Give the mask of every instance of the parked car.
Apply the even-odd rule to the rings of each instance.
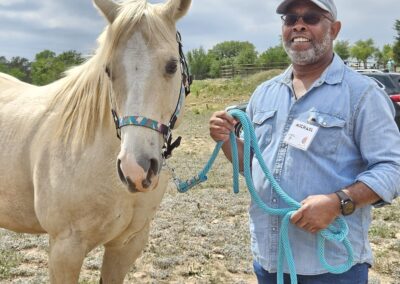
[[[362,72],[363,75],[370,77],[382,83],[385,87],[385,91],[390,97],[393,103],[396,112],[395,119],[396,123],[400,130],[400,73],[387,73],[367,72]]]
[[[396,77],[396,73],[384,73],[366,72],[362,72],[363,75],[374,78],[379,81],[385,86],[385,90],[388,95],[395,95],[400,94],[400,84],[397,78]]]
[[[384,71],[377,69],[358,69],[354,71],[361,73],[367,72],[380,73],[384,73]]]
[[[400,90],[400,73],[396,73],[392,72],[394,73],[388,73],[392,79],[399,88]]]

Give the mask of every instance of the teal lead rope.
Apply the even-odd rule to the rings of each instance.
[[[243,158],[244,174],[247,186],[252,199],[259,207],[263,211],[268,214],[281,216],[283,217],[280,229],[280,236],[278,252],[277,274],[278,278],[278,284],[283,284],[283,268],[284,260],[286,260],[290,272],[291,284],[297,284],[296,270],[294,260],[289,241],[288,232],[291,217],[294,212],[301,207],[301,204],[293,199],[285,193],[273,177],[265,164],[258,146],[253,128],[246,114],[239,110],[229,110],[229,112],[235,119],[239,119],[243,127],[244,137],[244,149]],[[349,230],[346,222],[342,217],[338,217],[326,229],[322,230],[317,233],[318,247],[318,257],[324,268],[329,272],[337,274],[344,273],[352,267],[353,263],[353,250],[347,236]],[[265,175],[278,195],[288,204],[289,208],[270,208],[263,202],[256,192],[251,176],[251,169],[250,165],[251,153],[251,148]],[[332,266],[325,260],[325,240],[342,242],[345,247],[348,254],[348,258],[346,262],[338,266]],[[223,142],[218,142],[213,152],[211,157],[201,172],[195,177],[184,182],[177,180],[176,184],[179,192],[186,192],[197,184],[207,180],[207,174],[211,168],[222,146]],[[230,141],[232,152],[233,176],[233,186],[235,194],[239,192],[239,164],[236,137],[232,131],[230,134]]]

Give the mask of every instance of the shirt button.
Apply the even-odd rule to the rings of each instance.
[[[276,197],[275,199],[274,197],[272,200],[273,203],[276,203],[277,201]]]
[[[276,227],[272,227],[272,231],[275,232],[277,231],[277,228]]]

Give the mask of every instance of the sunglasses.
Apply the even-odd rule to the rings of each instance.
[[[305,24],[310,25],[316,25],[320,22],[322,18],[325,18],[332,22],[333,22],[333,20],[327,16],[323,14],[311,12],[310,12],[303,15],[290,14],[282,15],[281,18],[286,26],[294,26],[299,20],[301,18]]]

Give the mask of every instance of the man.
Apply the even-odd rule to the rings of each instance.
[[[371,220],[371,205],[391,203],[400,193],[400,135],[394,121],[394,108],[387,95],[371,80],[349,69],[333,51],[333,42],[341,28],[333,0],[285,0],[277,7],[277,13],[282,15],[282,40],[292,64],[284,73],[260,85],[252,96],[246,112],[253,123],[263,158],[274,177],[287,194],[303,205],[292,215],[289,236],[295,262],[299,283],[332,283],[365,284],[368,279],[368,269],[372,263],[372,255],[367,233]],[[259,283],[276,283],[277,257],[280,217],[266,215],[253,201],[249,209],[251,241],[255,270]],[[342,274],[332,274],[325,269],[318,259],[316,233],[325,228],[339,215],[343,215],[350,229],[348,237],[354,250],[354,267]],[[270,208],[284,208],[288,206],[276,194],[264,176],[257,159],[252,160],[252,177],[258,194]],[[215,112],[210,121],[210,135],[216,141],[227,141],[236,121],[225,111]],[[330,265],[344,264],[348,256],[342,243],[327,242],[324,255]],[[231,160],[231,151],[229,142],[223,145],[224,154]],[[239,158],[243,159],[243,142],[238,138]],[[285,281],[289,281],[289,276],[285,273]],[[289,273],[286,266],[283,271]]]

